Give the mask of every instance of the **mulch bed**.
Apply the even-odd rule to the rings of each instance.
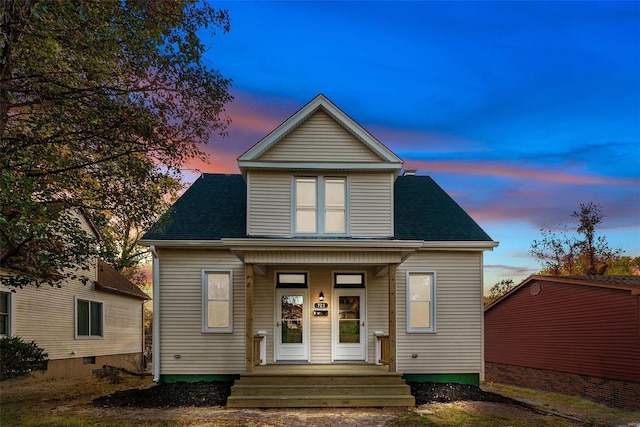
[[[93,405],[101,407],[123,407],[162,408],[192,406],[225,407],[233,381],[212,381],[210,382],[180,382],[157,385],[141,389],[135,389],[119,391],[110,395],[100,397],[94,400]],[[416,400],[416,406],[437,402],[450,402],[466,400],[483,401],[521,405],[521,403],[498,394],[484,391],[477,386],[452,383],[424,383],[410,382],[411,391]]]

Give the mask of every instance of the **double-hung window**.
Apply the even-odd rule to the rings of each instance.
[[[0,292],[0,336],[3,337],[11,335],[11,317],[10,313],[11,307],[11,294],[8,292]]]
[[[103,337],[104,335],[103,325],[104,321],[104,316],[103,303],[98,301],[87,300],[76,298],[76,337]]]
[[[320,177],[295,177],[295,185],[294,228],[296,234],[347,234],[347,181],[345,177]]]
[[[213,270],[205,270],[203,273],[203,305],[202,328],[203,332],[232,332],[233,283],[232,276],[232,272],[228,270],[221,271]]]
[[[407,272],[406,282],[407,304],[407,333],[435,332],[435,272]]]

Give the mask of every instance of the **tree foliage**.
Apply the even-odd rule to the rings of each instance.
[[[532,242],[530,252],[540,263],[542,267],[541,274],[554,275],[603,275],[611,273],[611,268],[620,258],[623,252],[620,248],[612,249],[609,245],[605,236],[597,234],[597,230],[604,220],[601,206],[592,202],[587,204],[580,204],[580,209],[573,212],[571,216],[576,219],[578,223],[575,232],[571,233],[566,225],[561,225],[561,231],[541,230],[542,238]]]
[[[225,32],[229,30],[228,12],[194,1],[145,1],[2,0],[0,22],[0,265],[13,271],[0,277],[3,284],[15,286],[45,283],[55,285],[68,278],[65,271],[70,268],[85,268],[95,246],[90,235],[81,232],[77,216],[68,214],[80,212],[91,217],[102,233],[105,258],[120,270],[134,266],[142,255],[135,246],[140,230],[147,228],[170,203],[180,189],[180,170],[193,158],[207,158],[200,147],[212,138],[225,135],[229,120],[224,114],[224,104],[231,100],[228,90],[230,81],[203,61],[204,46],[197,33],[203,28]]]
[[[499,298],[514,288],[515,284],[512,279],[504,279],[499,282],[495,284],[491,287],[489,291],[489,295],[484,297],[484,304],[485,306],[491,303]]]

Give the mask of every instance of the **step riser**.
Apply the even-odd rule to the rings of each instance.
[[[314,398],[310,399],[298,398],[264,398],[234,399],[230,396],[226,407],[233,408],[289,408],[312,407],[410,407],[415,406],[415,400],[411,397],[387,397],[374,398],[366,396],[359,398]]]
[[[351,385],[355,384],[362,385],[401,385],[406,383],[401,377],[358,377],[314,376],[294,376],[290,377],[272,376],[248,377],[242,376],[240,380],[236,381],[236,384],[249,385],[247,384],[264,385]]]
[[[363,395],[371,396],[386,395],[410,395],[410,387],[406,385],[382,386],[303,386],[296,387],[278,386],[244,386],[236,385],[233,389],[233,394],[239,396],[312,396],[335,395],[350,395],[354,396]]]

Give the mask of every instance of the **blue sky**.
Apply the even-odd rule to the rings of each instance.
[[[622,248],[629,256],[640,256],[640,2],[242,2],[220,1],[212,5],[230,10],[231,32],[206,39],[206,63],[234,81],[231,91],[235,99],[226,109],[232,120],[229,138],[212,141],[205,149],[212,154],[210,164],[196,165],[201,172],[237,172],[235,158],[321,92],[403,159],[406,167],[433,177],[501,246],[485,255],[485,288],[507,277],[517,282],[540,269],[538,263],[527,254],[532,240],[540,237],[539,229],[572,223],[571,213],[582,203],[595,202],[602,205],[606,218],[601,230],[612,246]]]

